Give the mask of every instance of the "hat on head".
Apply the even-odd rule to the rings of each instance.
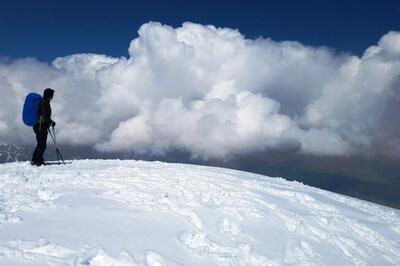
[[[44,91],[43,96],[43,98],[50,99],[54,96],[54,90],[50,88],[46,88]]]

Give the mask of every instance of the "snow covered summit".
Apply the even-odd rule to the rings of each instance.
[[[60,166],[32,167],[27,162],[0,164],[0,265],[332,265],[400,265],[400,211],[371,203],[314,188],[295,182],[226,169],[154,162],[107,160],[88,160]]]

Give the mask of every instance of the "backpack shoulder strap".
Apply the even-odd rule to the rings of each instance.
[[[42,98],[41,102],[42,114],[40,115],[44,116],[45,114],[44,104],[44,100]]]
[[[42,126],[43,123],[44,125],[45,121],[45,115],[44,104],[44,100],[42,99],[40,103],[41,105],[41,114],[39,118],[39,131],[41,130]]]

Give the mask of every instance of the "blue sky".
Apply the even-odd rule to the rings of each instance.
[[[173,26],[178,26],[187,21],[239,29],[247,38],[269,37],[275,40],[295,40],[308,45],[318,46],[325,45],[341,52],[360,54],[369,46],[375,44],[379,38],[390,30],[400,30],[400,3],[396,1],[251,1],[146,1],[56,1],[45,0],[36,1],[2,0],[0,4],[0,56],[12,59],[31,56],[43,61],[51,61],[57,57],[77,53],[87,52],[105,54],[113,56],[127,56],[128,43],[137,36],[139,26],[149,21],[156,21]]]

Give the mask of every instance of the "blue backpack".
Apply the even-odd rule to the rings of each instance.
[[[26,96],[23,108],[22,118],[25,125],[29,126],[33,126],[38,122],[39,118],[38,110],[41,99],[41,95],[40,95],[36,93],[30,93]]]

